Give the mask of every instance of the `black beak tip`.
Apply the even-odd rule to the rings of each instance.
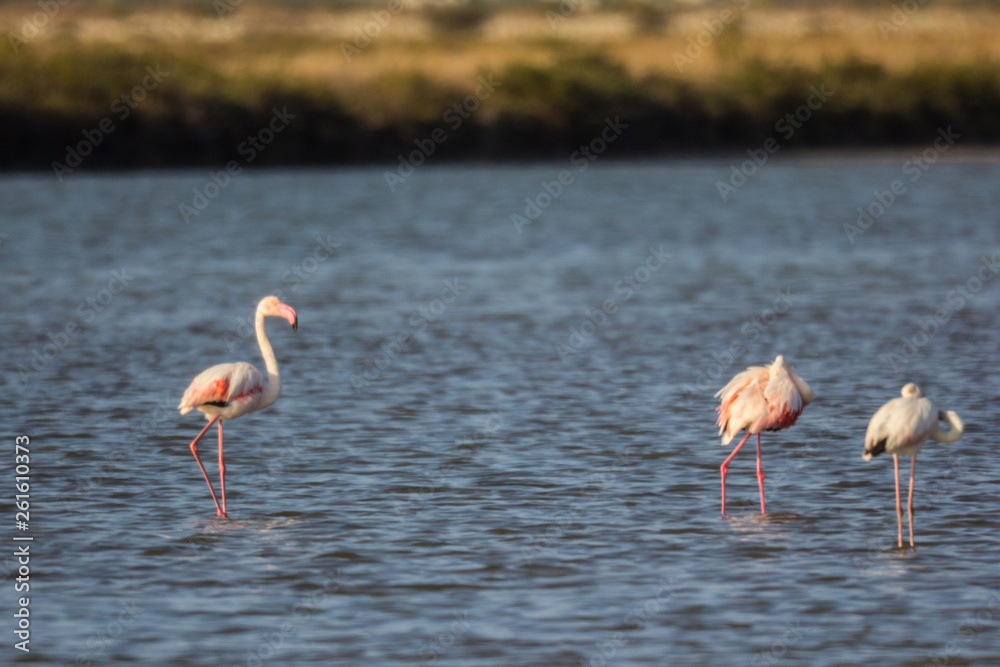
[[[292,327],[293,331],[297,331],[298,326],[298,322],[297,317],[293,323],[292,322]]]

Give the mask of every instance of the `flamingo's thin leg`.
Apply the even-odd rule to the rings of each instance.
[[[226,516],[226,501],[225,478],[225,467],[223,457],[223,422],[220,418],[218,422],[218,443],[219,455],[218,462],[222,501],[222,509],[218,514],[222,516]]]
[[[916,454],[914,454],[911,459],[911,471],[909,484],[907,510],[909,524],[910,542],[910,546],[914,548],[913,525],[913,496],[914,484],[915,468]]]
[[[729,456],[722,464],[720,468],[722,481],[722,514],[725,515],[725,509],[726,491],[725,482],[728,465],[745,443],[751,435],[748,431],[744,437]]]
[[[212,485],[198,454],[197,447],[198,442],[209,428],[220,418],[214,417],[201,431],[191,443],[189,447],[195,458],[206,482],[210,490],[211,495],[217,509],[217,514],[221,514],[222,512]]]
[[[764,474],[762,468],[762,463],[760,439],[760,435],[758,432],[757,437],[757,474],[759,486],[761,505],[761,513],[765,515],[764,482]]]
[[[894,455],[895,483],[896,503],[898,538],[898,547],[902,549],[902,512],[900,500],[899,478],[898,455]]]

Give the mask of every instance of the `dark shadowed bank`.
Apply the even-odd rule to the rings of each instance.
[[[621,158],[706,150],[753,150],[762,146],[825,147],[927,145],[947,126],[962,136],[962,145],[1000,144],[1000,69],[991,62],[919,66],[902,74],[856,59],[818,67],[776,66],[755,59],[735,64],[721,75],[699,82],[663,75],[636,77],[606,55],[579,53],[542,66],[515,63],[481,77],[493,89],[479,97],[416,72],[401,72],[377,93],[393,111],[379,119],[359,116],[331,88],[223,78],[196,58],[163,60],[154,53],[83,51],[71,62],[57,57],[5,58],[0,62],[0,169],[54,170],[62,175],[80,169],[151,167],[218,166],[234,160],[242,166],[383,162],[420,164],[425,161],[563,158],[599,137],[609,118],[627,126],[608,153]],[[53,104],[53,94],[67,102]]]

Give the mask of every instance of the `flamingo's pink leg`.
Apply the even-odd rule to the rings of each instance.
[[[898,455],[894,454],[895,482],[896,504],[898,535],[898,547],[902,549],[902,531],[901,526],[902,516],[902,512],[900,500],[899,478]]]
[[[909,484],[908,498],[907,511],[909,523],[910,541],[910,546],[914,548],[913,529],[913,492],[914,486],[915,466],[916,454],[914,454],[911,459],[911,472]]]
[[[223,432],[222,421],[221,418],[218,422],[218,439],[219,457],[218,462],[222,501],[222,509],[217,515],[226,516],[226,501],[225,478],[225,467],[223,459]]]
[[[206,471],[199,457],[197,449],[197,443],[218,418],[216,417],[211,420],[207,424],[190,444],[190,449],[196,459],[204,478],[208,486],[217,510],[217,514],[221,514],[221,509],[219,506],[216,495],[213,488]]]
[[[722,514],[725,515],[725,511],[726,491],[725,482],[728,465],[745,443],[751,434],[748,432],[729,456],[722,464],[720,468],[722,481]]]
[[[757,476],[759,484],[761,507],[761,513],[765,515],[764,482],[764,474],[762,468],[761,448],[760,441],[760,435],[758,432],[757,437]]]

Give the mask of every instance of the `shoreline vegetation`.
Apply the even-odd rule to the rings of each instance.
[[[1000,16],[997,3],[947,4],[906,0],[878,7],[831,3],[814,8],[752,0],[727,0],[709,4],[585,3],[580,0],[534,4],[437,4],[395,0],[346,5],[229,0],[156,2],[37,0],[0,3],[0,170],[53,170],[60,178],[79,169],[360,164],[386,164],[402,173],[426,161],[563,159],[586,146],[596,147],[610,122],[620,129],[607,153],[617,158],[798,148],[883,148],[932,145],[941,129],[953,128],[963,147],[1000,145]]]

